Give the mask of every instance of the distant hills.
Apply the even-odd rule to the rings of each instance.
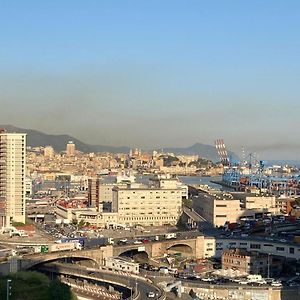
[[[0,125],[0,128],[4,128],[9,132],[18,132],[27,134],[27,145],[32,147],[43,146],[51,145],[57,152],[63,151],[66,149],[66,145],[69,141],[73,141],[75,144],[77,149],[83,152],[100,152],[125,153],[129,153],[130,149],[129,147],[117,147],[101,145],[93,145],[87,144],[69,135],[64,134],[62,135],[56,135],[46,134],[37,130],[20,128],[10,125]]]
[[[27,145],[33,147],[50,145],[58,152],[66,150],[66,145],[69,141],[73,141],[75,144],[77,149],[83,152],[101,152],[124,153],[129,153],[130,147],[125,146],[123,147],[117,147],[102,145],[93,145],[87,144],[69,135],[64,134],[62,135],[54,135],[46,134],[37,130],[20,128],[10,125],[0,125],[0,128],[4,128],[9,132],[16,132],[27,133]],[[213,161],[219,161],[219,157],[216,150],[214,146],[198,143],[186,148],[177,148],[173,147],[167,148],[163,148],[164,152],[171,152],[175,154],[198,155],[201,157],[209,159]],[[229,150],[229,156],[236,160],[237,159],[237,155]]]
[[[195,143],[195,144],[189,147],[183,148],[178,148],[174,147],[168,148],[163,148],[164,152],[168,152],[173,153],[178,155],[182,154],[189,155],[198,155],[201,157],[212,160],[213,161],[220,161],[219,155],[218,154],[214,146],[205,144],[197,143]],[[238,160],[238,156],[234,153],[232,151],[228,151],[229,158],[234,160]]]

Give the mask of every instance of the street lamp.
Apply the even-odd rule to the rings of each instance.
[[[13,281],[11,279],[7,279],[7,300],[9,300],[9,296],[11,295],[11,285],[9,284]]]
[[[267,269],[267,275],[269,279],[270,276],[270,253],[268,253]]]

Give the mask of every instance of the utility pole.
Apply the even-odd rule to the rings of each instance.
[[[268,253],[267,269],[267,275],[268,273],[267,277],[270,278],[270,265],[269,261],[270,253]]]
[[[9,284],[13,281],[11,279],[7,279],[7,300],[9,300],[11,293],[11,285]]]
[[[136,293],[137,295],[137,287],[138,283],[137,282],[137,278],[135,278],[135,287],[136,291],[135,289]]]

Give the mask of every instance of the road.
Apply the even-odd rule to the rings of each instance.
[[[161,290],[156,286],[149,281],[145,280],[140,277],[128,274],[122,274],[115,272],[103,270],[87,268],[78,267],[71,264],[48,263],[42,266],[37,270],[46,270],[59,273],[59,274],[71,275],[86,279],[102,281],[103,282],[112,282],[124,287],[131,288],[134,290],[137,289],[139,293],[139,297],[135,299],[143,300],[147,299],[148,292],[153,292],[157,295],[154,299],[164,299],[162,296],[163,294]]]
[[[198,222],[206,222],[206,219],[199,215],[195,210],[185,206],[183,208],[183,212],[185,213],[195,221]]]

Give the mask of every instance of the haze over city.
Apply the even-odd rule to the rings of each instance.
[[[123,145],[148,149],[171,146],[189,146],[197,142],[212,144],[216,138],[223,138],[229,148],[240,154],[242,145],[248,152],[255,151],[264,159],[299,159],[299,140],[294,136],[299,124],[299,69],[300,2],[296,1],[261,1],[174,1],[89,1],[83,6],[81,1],[50,1],[46,3],[38,1],[8,1],[1,3],[0,18],[1,45],[0,50],[0,75],[1,123],[40,130],[47,133],[66,133],[92,144]]]
[[[0,299],[15,300],[99,300],[103,299],[132,300],[300,300],[300,144],[297,131],[299,126],[300,96],[300,2],[293,0],[238,1],[194,0],[98,0],[0,1]]]

